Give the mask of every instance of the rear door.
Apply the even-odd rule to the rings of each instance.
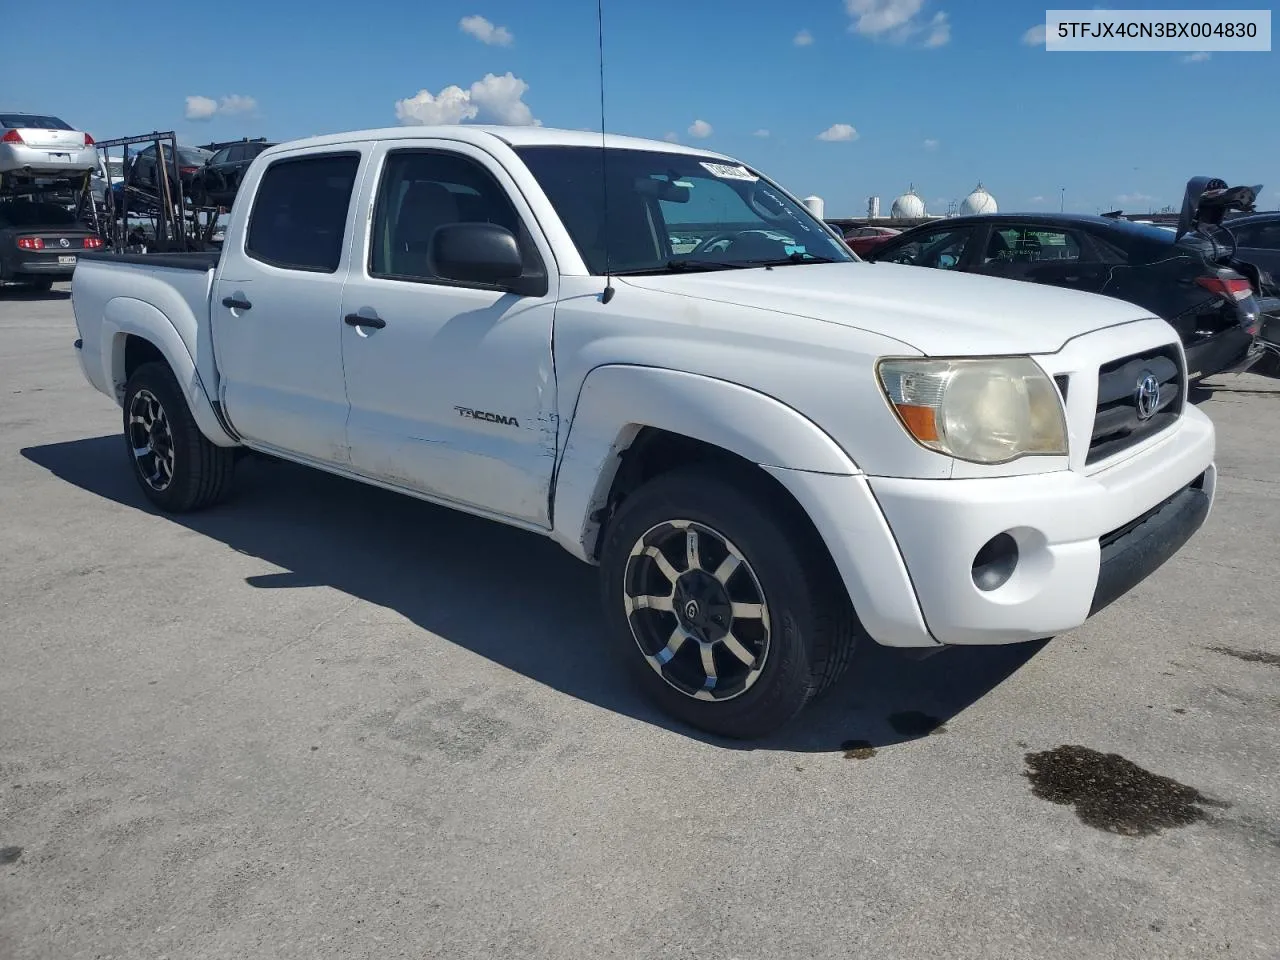
[[[221,398],[231,423],[251,444],[327,464],[346,465],[350,460],[346,442],[347,405],[341,350],[341,293],[349,267],[350,238],[359,219],[355,195],[371,146],[365,142],[278,156],[247,183],[253,202],[234,207],[228,233],[233,240],[225,246],[211,305]]]
[[[1099,292],[1105,284],[1109,270],[1084,231],[1068,226],[1003,221],[992,225],[980,261],[975,264],[974,272],[987,275],[1057,286],[1089,292]]]

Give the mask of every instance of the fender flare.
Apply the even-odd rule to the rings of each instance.
[[[609,364],[592,369],[582,383],[556,471],[552,495],[553,538],[575,556],[593,564],[598,525],[597,511],[604,506],[620,464],[620,457],[644,427],[656,428],[714,445],[760,465],[847,476],[863,473],[843,449],[813,421],[771,396],[729,381],[675,370],[627,364]]]
[[[239,446],[239,442],[226,429],[217,414],[187,346],[173,324],[165,314],[149,303],[128,297],[117,297],[108,301],[105,307],[101,334],[104,347],[102,354],[104,382],[111,384],[118,402],[122,402],[125,383],[125,345],[127,336],[132,335],[147,341],[157,348],[172,370],[198,427],[210,442],[223,447]]]

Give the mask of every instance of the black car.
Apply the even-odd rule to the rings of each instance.
[[[47,291],[55,281],[70,280],[80,252],[101,249],[104,243],[98,236],[78,222],[72,212],[57,204],[16,199],[0,202],[0,284],[23,283]]]
[[[180,177],[184,197],[190,195],[195,178],[212,154],[200,148],[178,145],[175,157],[170,156],[171,148],[164,144],[165,160],[170,172],[168,189],[176,195],[176,184]],[[131,157],[127,178],[129,185],[153,192],[158,190],[156,146],[152,144]]]
[[[257,156],[275,144],[262,140],[247,141],[225,145],[212,155],[193,179],[193,195],[198,205],[205,206],[231,204],[250,165]]]
[[[1187,233],[1112,217],[1068,214],[994,214],[951,218],[914,227],[868,252],[863,259],[962,271],[1058,286],[1106,295],[1137,304],[1169,322],[1179,334],[1186,352],[1189,380],[1226,371],[1247,369],[1259,358],[1262,348],[1256,341],[1260,325],[1256,281],[1233,268],[1229,249],[1198,233]]]

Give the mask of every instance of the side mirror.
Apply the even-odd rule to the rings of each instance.
[[[465,282],[504,285],[519,278],[523,271],[523,261],[516,237],[504,227],[489,223],[454,223],[439,227],[431,239],[428,260],[432,273],[444,279]]]

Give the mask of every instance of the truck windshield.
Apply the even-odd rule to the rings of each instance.
[[[855,257],[806,209],[752,169],[720,158],[657,150],[556,146],[532,146],[515,148],[552,203],[592,274],[660,273],[696,269],[727,269],[750,266],[856,261]],[[608,186],[606,211],[602,157]]]

